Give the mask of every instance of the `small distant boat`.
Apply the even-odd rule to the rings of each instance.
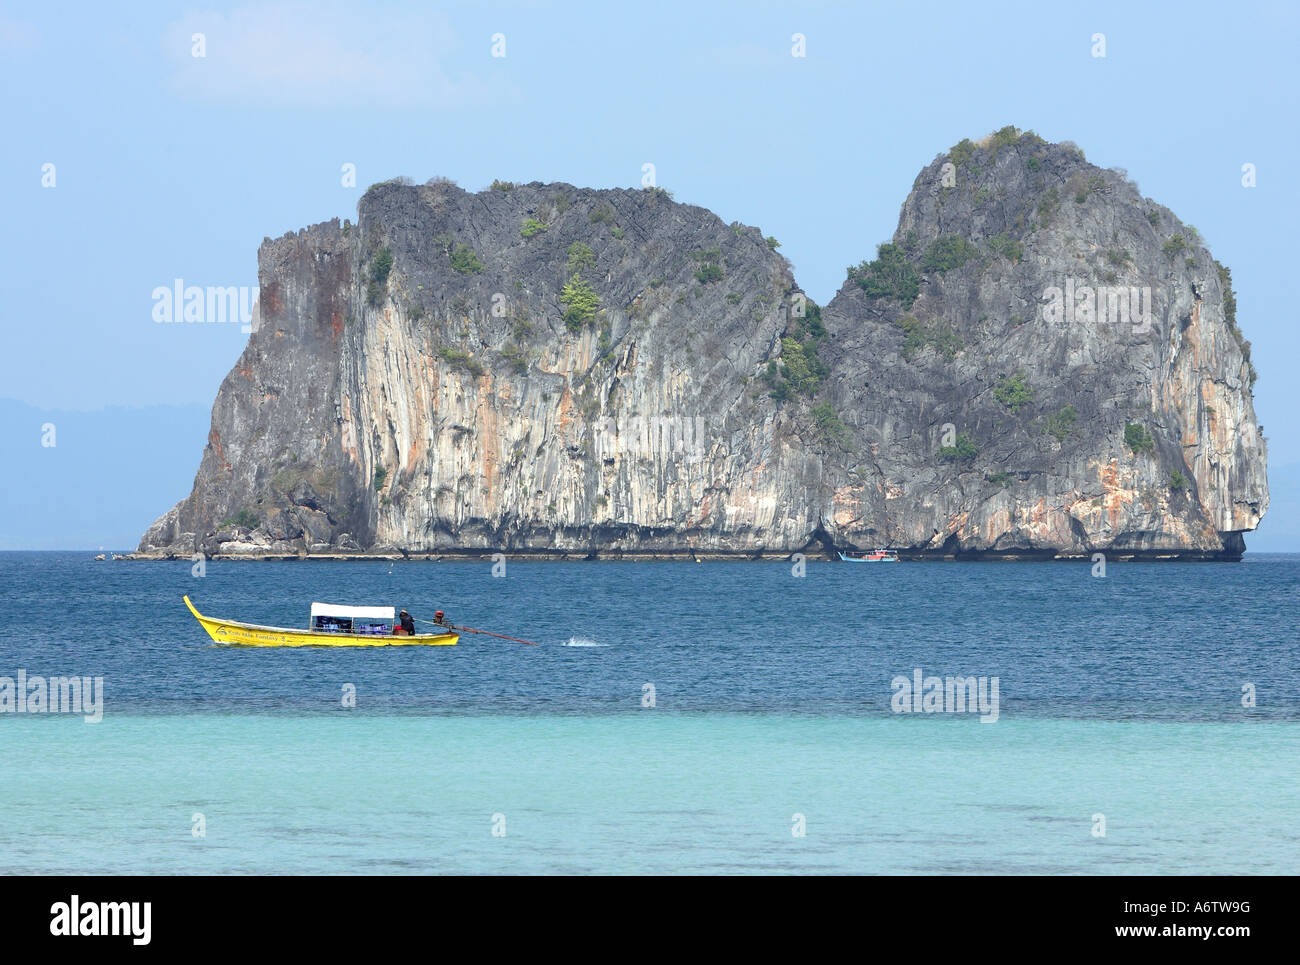
[[[839,556],[842,561],[849,562],[899,562],[899,558],[897,552],[892,550],[881,548],[871,552],[857,557],[846,555],[843,551],[839,552]]]
[[[208,617],[199,613],[186,594],[183,599],[190,611],[213,640],[219,644],[242,646],[268,647],[330,646],[334,647],[431,645],[436,646],[456,645],[460,635],[450,628],[436,633],[407,635],[394,633],[396,616],[394,607],[362,607],[312,603],[310,627],[306,629],[270,627]]]

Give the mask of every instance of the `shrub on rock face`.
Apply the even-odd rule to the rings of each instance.
[[[568,248],[567,272],[572,275],[588,268],[594,267],[596,260],[595,254],[591,247],[582,242],[575,242]]]
[[[510,342],[501,349],[501,355],[508,362],[515,373],[521,375],[527,373],[529,366],[529,355],[526,349],[522,348],[514,342]]]
[[[382,247],[375,255],[371,262],[367,287],[367,301],[372,306],[376,306],[381,303],[387,292],[387,281],[394,263],[393,253],[389,247]]]
[[[1152,451],[1154,447],[1154,440],[1145,426],[1139,423],[1127,423],[1125,427],[1125,442],[1135,454]]]
[[[784,401],[788,399],[792,392],[789,382],[781,376],[778,364],[775,360],[769,360],[763,377],[771,388],[769,393],[770,397],[777,401]]]
[[[964,237],[956,236],[947,236],[938,239],[929,245],[921,261],[922,271],[942,273],[961,267],[978,255],[978,248]]]
[[[945,324],[939,327],[931,336],[931,342],[942,357],[947,361],[954,361],[957,355],[964,347],[964,343],[960,336],[952,327]]]
[[[393,254],[390,248],[384,246],[376,253],[371,266],[371,278],[382,284],[386,282],[393,266],[394,260]]]
[[[964,431],[957,435],[954,446],[942,446],[939,451],[940,458],[945,461],[967,463],[973,461],[978,454],[978,448],[968,433]]]
[[[249,509],[245,508],[239,511],[235,516],[222,521],[221,527],[235,527],[240,529],[249,530],[255,529],[260,523],[260,519],[258,515]]]
[[[794,336],[781,338],[781,365],[774,360],[769,362],[763,378],[771,388],[770,396],[781,402],[797,393],[813,397],[829,373],[829,368],[819,355],[819,345],[829,335],[821,319],[821,308],[810,300],[803,304],[804,314],[798,317]]]
[[[879,246],[877,259],[869,262],[865,261],[855,268],[849,268],[849,278],[857,283],[870,298],[893,298],[909,309],[919,295],[920,277],[903,247],[892,243],[886,243]]]
[[[793,390],[809,396],[813,395],[827,373],[827,368],[816,355],[815,346],[805,346],[793,338],[782,338],[782,361],[781,374]]]
[[[804,314],[799,319],[796,329],[796,336],[803,341],[810,339],[818,341],[826,337],[828,333],[822,321],[822,311],[820,306],[808,299],[804,304]]]
[[[950,149],[949,156],[954,164],[959,167],[969,160],[975,149],[975,145],[967,138],[964,139]]]
[[[841,446],[847,446],[851,437],[850,431],[842,421],[829,403],[822,403],[813,407],[810,413],[818,429],[825,438]]]
[[[904,315],[893,323],[903,331],[904,341],[901,351],[902,356],[910,362],[927,346],[932,346],[947,361],[953,361],[958,353],[964,348],[964,343],[959,334],[950,326],[945,323],[934,325],[927,325],[911,315]]]
[[[456,244],[450,255],[450,263],[453,270],[467,275],[482,271],[484,266],[472,248],[463,244]]]
[[[566,307],[563,319],[569,331],[576,333],[588,322],[594,318],[600,305],[600,300],[592,288],[576,271],[562,289],[560,300]]]
[[[1012,238],[1004,232],[989,239],[988,243],[990,248],[996,253],[1006,258],[1014,263],[1018,263],[1022,259],[1024,252],[1023,243]]]
[[[994,391],[994,398],[1014,413],[1033,400],[1033,389],[1028,385],[1024,371],[1020,370],[1014,375],[1003,378]]]
[[[1008,125],[994,133],[990,138],[989,143],[989,147],[995,153],[1003,147],[1015,145],[1020,137],[1020,131],[1014,125]]]
[[[717,264],[709,262],[701,265],[695,273],[696,279],[702,284],[706,284],[720,280],[723,276],[723,270]]]
[[[482,376],[486,370],[483,365],[471,356],[469,352],[449,347],[441,347],[438,355],[453,368],[466,372],[476,378]]]
[[[1044,428],[1044,432],[1053,436],[1060,442],[1064,442],[1073,429],[1077,416],[1077,409],[1071,404],[1067,404],[1056,413],[1050,416]]]
[[[720,280],[724,275],[723,269],[719,263],[722,256],[721,249],[716,246],[693,252],[691,257],[701,264],[695,272],[694,276],[700,284],[706,284]]]

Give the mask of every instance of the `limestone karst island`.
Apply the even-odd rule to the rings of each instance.
[[[1077,558],[1100,552],[1123,557],[1237,559],[1268,506],[1265,443],[1253,409],[1250,346],[1237,322],[1230,271],[1174,213],[1142,195],[1121,171],[1093,167],[1078,147],[1006,128],[977,144],[964,139],[919,172],[892,239],[855,267],[826,306],[805,297],[775,238],[680,202],[661,189],[591,190],[560,183],[501,184],[472,194],[447,181],[377,183],[360,200],[356,223],[328,221],[262,244],[259,254],[260,321],[219,391],[193,491],[144,533],[136,557],[480,556],[488,553],[580,557],[768,557],[889,546],[912,558]]]

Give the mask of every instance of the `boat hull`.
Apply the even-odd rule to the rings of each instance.
[[[184,602],[212,640],[221,645],[259,647],[301,647],[316,646],[339,647],[440,646],[456,645],[460,636],[453,632],[436,634],[398,635],[357,635],[255,625],[213,618],[202,615],[185,595]]]
[[[839,554],[841,561],[856,563],[898,563],[900,559],[896,556],[870,557],[850,557],[841,552]]]

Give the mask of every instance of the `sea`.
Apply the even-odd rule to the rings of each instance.
[[[1242,563],[1110,562],[1101,575],[1093,563],[567,562],[179,562],[95,561],[93,553],[0,552],[0,871],[10,874],[979,874],[984,875],[1297,874],[1300,861],[1300,555],[1248,555]],[[306,626],[312,601],[397,607],[534,642],[536,646],[466,632],[457,647],[257,649],[214,646],[181,601],[185,593],[207,615],[277,626]],[[19,704],[18,674],[27,680],[78,676],[100,697],[94,710]]]

